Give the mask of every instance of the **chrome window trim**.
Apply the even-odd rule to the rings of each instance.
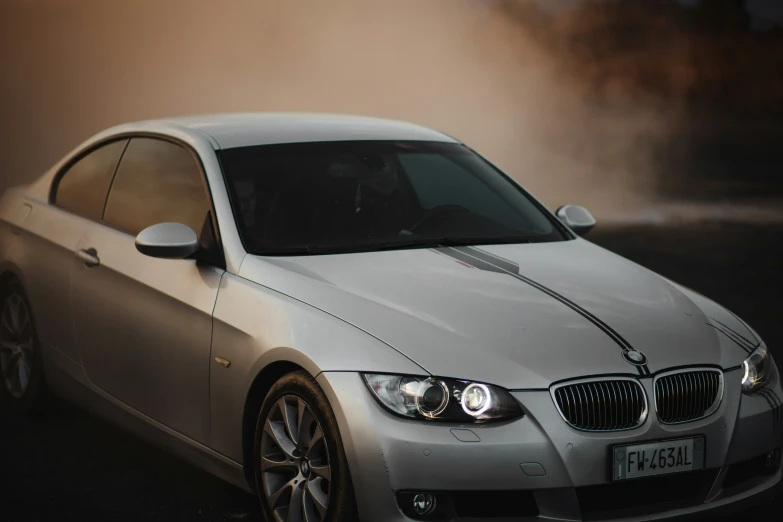
[[[577,379],[563,382],[550,386],[550,395],[557,410],[563,420],[571,427],[579,431],[598,433],[607,433],[637,429],[645,424],[649,415],[649,399],[646,394],[645,388],[639,380],[631,377],[607,376],[605,377],[595,377],[583,379]],[[608,382],[610,381],[627,381],[636,385],[641,391],[644,406],[641,415],[634,426],[624,428],[602,429],[587,429],[578,427],[572,424],[567,418],[561,409],[559,405],[555,394],[558,389],[569,386],[594,382]]]
[[[655,375],[653,381],[654,406],[657,420],[661,425],[678,425],[693,422],[707,418],[716,412],[721,405],[724,394],[724,371],[713,367],[689,367],[665,372]],[[664,422],[658,413],[657,383],[659,379],[676,374],[687,373],[692,373],[695,372],[712,372],[718,374],[719,382],[719,389],[716,398],[710,408],[700,417],[683,421],[673,422]]]

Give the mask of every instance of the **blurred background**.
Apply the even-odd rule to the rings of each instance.
[[[568,202],[587,206],[600,221],[589,239],[721,302],[752,323],[779,359],[783,356],[779,298],[783,285],[783,0],[347,0],[285,2],[269,0],[219,2],[202,0],[0,0],[0,190],[33,180],[72,148],[103,128],[130,120],[226,111],[309,111],[351,113],[407,120],[439,129],[465,141],[520,181],[552,210]],[[0,450],[0,461],[21,471],[21,482],[7,496],[20,512],[13,520],[47,520],[47,506],[57,506],[60,518],[119,520],[159,519],[224,520],[254,516],[253,500],[92,418],[66,408],[55,419],[9,420],[0,431],[15,450]]]
[[[587,205],[598,217],[615,220],[663,220],[673,214],[745,213],[751,218],[778,213],[781,206],[772,202],[783,194],[783,96],[783,2],[776,0],[479,0],[282,2],[269,0],[200,1],[0,0],[0,49],[2,117],[0,124],[0,189],[33,179],[73,147],[107,126],[131,120],[223,111],[308,111],[341,112],[402,119],[430,126],[461,138],[509,172],[551,207],[569,202]],[[697,200],[693,208],[684,210],[681,200]]]

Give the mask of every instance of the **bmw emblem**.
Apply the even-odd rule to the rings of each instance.
[[[642,352],[635,350],[631,349],[623,352],[623,356],[626,360],[628,362],[634,365],[641,366],[647,364],[647,360],[646,356]]]

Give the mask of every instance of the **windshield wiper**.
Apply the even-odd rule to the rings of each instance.
[[[527,237],[485,237],[473,238],[453,236],[446,236],[435,238],[420,238],[408,240],[379,243],[371,243],[355,245],[308,245],[306,248],[309,253],[316,254],[380,251],[416,248],[433,248],[449,246],[463,246],[487,244],[530,243],[531,239]]]
[[[294,255],[306,255],[331,254],[361,252],[369,252],[381,250],[412,248],[430,246],[438,246],[430,239],[424,240],[416,240],[385,243],[371,243],[340,245],[333,245],[311,244],[300,246],[291,247],[259,249],[257,253],[260,255],[273,255],[277,256]]]
[[[530,243],[534,241],[530,236],[512,236],[490,237],[467,237],[445,236],[441,244],[444,246],[464,246],[484,244],[507,244]]]
[[[434,238],[421,238],[399,241],[342,245],[331,245],[311,244],[302,246],[275,248],[264,249],[259,252],[260,255],[307,255],[330,254],[367,252],[418,248],[430,248],[478,245],[531,243],[532,239],[528,236],[476,237],[443,236]]]
[[[427,248],[450,247],[495,244],[522,243],[530,243],[532,238],[526,237],[471,237],[449,236],[434,238],[422,238],[413,240],[383,243],[374,245],[374,249],[379,250],[384,250],[404,248]]]

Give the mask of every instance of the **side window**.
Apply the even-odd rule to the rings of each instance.
[[[182,147],[167,141],[151,138],[132,138],[126,150],[111,188],[104,216],[104,221],[133,235],[152,225],[164,222],[178,222],[190,226],[198,235],[202,232],[210,207],[199,167],[190,152]]]
[[[59,179],[55,189],[54,202],[59,207],[88,218],[95,220],[101,220],[108,190],[119,161],[128,140],[119,140],[102,146],[88,153],[71,166],[67,170]]]

